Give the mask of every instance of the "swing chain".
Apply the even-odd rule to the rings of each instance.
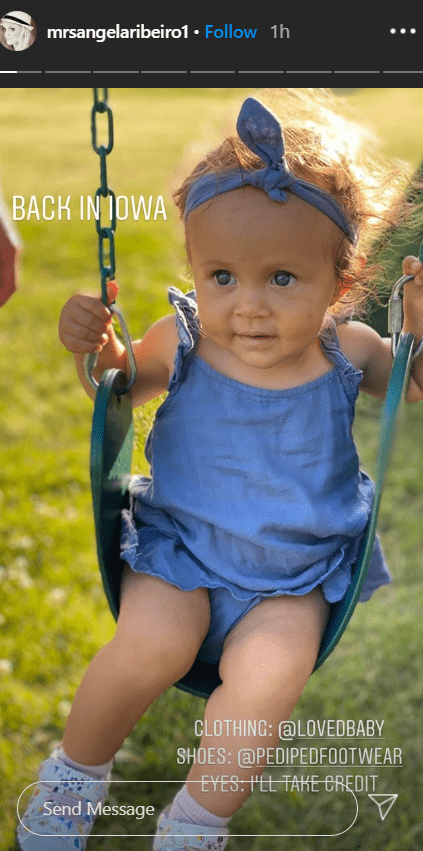
[[[108,88],[93,88],[94,102],[91,112],[91,140],[93,149],[100,158],[100,186],[95,192],[96,229],[98,237],[98,251],[101,282],[102,301],[117,318],[119,322],[127,354],[129,369],[129,378],[127,384],[119,393],[126,393],[134,384],[136,377],[136,363],[131,341],[122,313],[117,307],[115,303],[108,305],[107,282],[115,277],[116,270],[114,236],[117,222],[115,193],[108,187],[107,174],[107,156],[112,151],[114,143],[113,116],[112,110],[108,102]],[[87,354],[84,363],[86,379],[93,389],[97,390],[99,385],[92,374],[98,359],[97,353]],[[97,120],[97,114],[107,113],[107,145],[98,145]],[[104,227],[101,221],[100,204],[101,197],[110,198],[110,226]],[[106,261],[105,241],[108,241],[108,256]]]
[[[107,281],[115,277],[116,270],[114,242],[114,234],[116,230],[116,200],[115,195],[108,185],[107,176],[107,156],[112,151],[114,143],[113,112],[108,102],[108,88],[101,89],[93,88],[94,102],[91,113],[91,140],[93,149],[100,159],[100,186],[95,193],[96,205],[101,197],[110,198],[110,223],[108,227],[103,227],[99,209],[96,218],[96,230],[98,235],[99,257],[103,303],[107,305]],[[97,115],[107,113],[107,144],[98,145]],[[108,239],[108,263],[106,266],[104,243]]]
[[[391,342],[392,356],[395,357],[403,325],[403,310],[402,295],[403,289],[406,283],[414,279],[414,275],[402,275],[394,285],[388,305],[388,331],[391,336]],[[419,342],[414,344],[412,359],[416,359],[423,350],[423,337]]]

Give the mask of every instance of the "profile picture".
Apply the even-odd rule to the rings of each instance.
[[[36,26],[34,21],[28,13],[20,11],[12,11],[2,16],[0,20],[0,43],[9,50],[17,51],[21,51],[25,50],[32,45],[36,37]]]

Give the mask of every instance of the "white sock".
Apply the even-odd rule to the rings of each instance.
[[[65,764],[72,768],[100,779],[105,778],[109,773],[113,764],[113,759],[106,763],[93,766],[81,764],[73,760],[67,755],[62,746],[60,746],[57,755]]]
[[[184,786],[176,795],[169,812],[168,817],[188,824],[196,824],[209,827],[226,827],[231,817],[224,818],[213,814],[209,812],[196,802],[189,793],[185,784]]]

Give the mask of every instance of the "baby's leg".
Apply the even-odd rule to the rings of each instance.
[[[189,670],[207,633],[210,617],[208,594],[204,588],[186,592],[155,577],[135,573],[125,568],[122,584],[120,613],[115,636],[95,657],[83,679],[75,698],[68,721],[63,742],[64,751],[73,760],[84,765],[102,765],[111,759],[135,724],[154,699]]]
[[[212,694],[206,707],[205,718],[209,733],[214,730],[214,722],[230,722],[227,736],[203,736],[199,747],[208,748],[226,748],[227,764],[194,765],[188,776],[188,793],[207,811],[218,816],[227,817],[233,814],[250,794],[250,778],[262,774],[267,760],[248,768],[237,767],[238,750],[275,747],[280,739],[279,726],[281,721],[288,720],[314,667],[328,614],[328,606],[319,588],[304,596],[285,596],[269,598],[257,605],[235,626],[226,639],[220,665],[222,684]],[[233,728],[241,720],[259,721],[264,718],[266,725],[266,736],[239,736]],[[239,787],[237,791],[228,791],[228,786],[214,790],[211,781],[202,786],[203,775],[210,777],[238,775]]]

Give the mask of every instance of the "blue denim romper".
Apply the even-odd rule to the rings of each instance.
[[[362,377],[340,350],[334,321],[330,321],[320,333],[321,346],[334,368],[315,380],[291,389],[266,389],[240,383],[216,371],[196,353],[199,330],[194,292],[185,295],[175,288],[169,288],[169,301],[175,308],[180,341],[166,399],[158,410],[146,444],[145,454],[151,466],[151,477],[135,476],[130,481],[131,507],[123,514],[122,557],[134,571],[155,575],[186,591],[204,587],[210,590],[211,626],[198,657],[209,662],[218,661],[226,635],[247,612],[265,598],[281,594],[302,595],[321,584],[325,598],[331,603],[344,597],[371,509],[374,487],[367,475],[361,470],[351,431],[355,403]],[[378,587],[391,581],[377,540],[361,598],[366,601]]]

